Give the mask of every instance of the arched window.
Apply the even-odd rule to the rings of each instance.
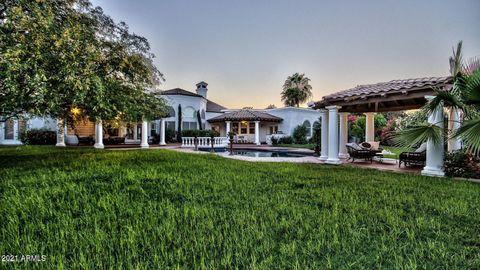
[[[311,137],[312,133],[311,125],[310,121],[306,120],[303,123],[303,127],[304,125],[307,129],[307,133],[309,137],[310,135]]]
[[[175,117],[176,115],[174,108],[170,106],[168,106],[168,117]]]
[[[190,106],[186,107],[183,111],[183,116],[186,117],[195,118],[196,116],[196,112],[194,108]]]

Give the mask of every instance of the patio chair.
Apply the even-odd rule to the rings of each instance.
[[[76,136],[78,140],[78,145],[83,145],[81,144],[89,145],[93,145],[94,143],[93,135],[89,136],[80,136],[77,134]]]
[[[349,160],[351,159],[353,164],[356,158],[357,159],[364,159],[362,160],[373,162],[373,157],[375,156],[376,152],[371,150],[366,149],[362,149],[358,144],[354,143],[347,143],[346,146],[349,156]]]
[[[400,153],[399,158],[399,168],[401,165],[403,161],[404,165],[404,166],[413,165],[421,166],[425,166],[426,158],[426,143],[423,143],[423,144],[413,152],[404,152]]]

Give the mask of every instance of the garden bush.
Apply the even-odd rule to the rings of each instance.
[[[54,131],[49,130],[45,129],[31,129],[29,130],[24,131],[26,132],[21,133],[20,138],[23,144],[32,145],[55,145],[56,143],[56,132]]]
[[[219,133],[215,131],[211,130],[199,130],[192,129],[188,130],[182,130],[182,137],[196,137],[194,136],[201,137],[210,137],[212,133],[213,132],[214,132],[214,136],[219,136]]]
[[[165,138],[166,142],[171,143],[177,142],[176,141],[176,134],[175,130],[171,129],[166,129],[165,132]]]
[[[294,142],[293,138],[291,137],[293,136],[287,136],[279,138],[278,143],[279,144],[293,144]]]
[[[475,178],[480,179],[480,158],[475,156],[468,152],[464,150],[457,150],[459,151],[454,151],[446,154],[444,166],[446,175],[452,177]]]
[[[274,136],[273,137],[272,135],[271,140],[272,145],[278,145],[279,144],[279,140],[282,138],[278,138]]]
[[[307,137],[308,131],[307,127],[302,125],[298,125],[294,130],[292,135],[294,143],[299,144],[306,144],[307,142]]]

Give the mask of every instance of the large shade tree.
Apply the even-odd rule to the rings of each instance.
[[[423,109],[427,114],[432,113],[441,105],[449,109],[459,110],[463,112],[463,120],[459,129],[455,131],[449,131],[446,137],[447,139],[456,138],[461,139],[465,148],[474,154],[479,155],[480,153],[480,59],[474,58],[467,62],[463,61],[462,54],[462,42],[459,42],[457,46],[453,51],[453,55],[450,59],[450,70],[453,82],[452,88],[448,91],[441,89],[435,90],[435,97],[426,104]],[[405,144],[410,146],[430,140],[436,143],[440,142],[444,131],[434,123],[425,123],[404,129],[399,132],[398,140],[400,144]]]
[[[312,88],[309,83],[310,79],[303,74],[295,73],[287,78],[283,86],[283,90],[281,94],[281,98],[286,106],[294,106],[299,107],[300,103],[305,103],[308,99],[312,97],[312,91],[311,93]]]
[[[92,120],[120,118],[126,120],[153,119],[165,113],[164,101],[145,90],[154,87],[164,78],[153,64],[154,55],[150,53],[150,47],[146,39],[131,33],[125,23],[116,23],[99,8],[94,8],[88,0],[7,0],[0,3],[0,78],[0,101],[1,105],[0,112],[3,120],[25,114],[34,115],[47,115],[55,118],[68,119],[72,117],[71,111],[74,107],[81,117],[87,117]]]

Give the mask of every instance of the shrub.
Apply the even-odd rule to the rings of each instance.
[[[392,116],[387,122],[387,124],[381,129],[380,130],[380,136],[379,134],[380,140],[380,144],[386,146],[393,146],[394,144],[392,135],[394,135],[397,128],[397,120],[396,118]]]
[[[272,136],[271,139],[271,141],[272,145],[276,145],[279,144],[279,140],[282,138],[277,138],[276,136]]]
[[[23,144],[34,145],[55,145],[56,143],[56,132],[54,131],[49,130],[45,129],[31,129],[29,130],[24,131],[26,132],[21,133],[20,138]]]
[[[469,153],[464,150],[457,150],[459,151],[454,151],[446,154],[445,159],[444,167],[446,175],[452,177],[475,178],[480,178],[480,158],[476,157]]]
[[[182,130],[182,137],[196,137],[194,136],[201,137],[210,137],[212,133],[212,131],[215,137],[219,136],[219,134],[217,131],[211,130],[201,130],[191,129],[189,130]]]
[[[290,136],[287,136],[279,138],[278,143],[279,144],[293,144],[293,138]]]
[[[321,141],[321,118],[320,120],[315,122],[313,126],[312,137],[310,138],[308,143],[316,145],[320,145]]]
[[[183,130],[181,131],[182,137],[192,137],[199,136],[199,131],[194,129],[190,129],[186,130]]]
[[[307,142],[307,137],[308,131],[307,127],[302,125],[298,125],[294,130],[292,136],[293,134],[293,141],[297,144],[306,144]]]
[[[171,143],[176,142],[176,134],[175,130],[171,129],[166,129],[165,132],[165,138],[166,142]]]

